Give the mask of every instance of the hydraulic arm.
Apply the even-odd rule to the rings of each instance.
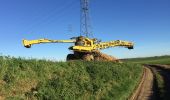
[[[45,39],[31,40],[25,40],[24,38],[23,43],[23,45],[27,48],[32,48],[30,47],[34,44],[47,43],[74,43],[77,41],[75,40],[53,40]]]
[[[135,45],[131,42],[119,40],[115,40],[117,41],[103,42],[98,43],[100,44],[95,44],[94,47],[94,49],[103,49],[111,47],[121,46],[129,49],[133,49],[133,45]]]

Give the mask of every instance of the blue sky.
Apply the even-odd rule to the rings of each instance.
[[[72,52],[68,50],[69,45],[70,46],[74,44],[49,44],[35,45],[30,49],[24,48],[21,42],[23,38],[28,39],[37,39],[41,38],[58,39],[68,39],[74,36],[78,36],[80,32],[80,9],[79,0],[0,0],[0,53],[4,55],[19,56],[24,57],[43,58],[59,60],[64,60],[67,54]],[[92,31],[95,37],[101,39],[102,41],[119,40],[117,39],[123,40],[132,41],[136,44],[134,50],[129,50],[125,48],[120,47],[107,49],[101,51],[103,52],[119,58],[143,57],[148,56],[153,56],[170,54],[170,0],[90,0],[90,14],[92,26],[93,27]]]

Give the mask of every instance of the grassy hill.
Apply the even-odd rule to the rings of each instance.
[[[127,59],[123,59],[123,61],[133,63],[146,64],[170,64],[170,56],[166,55],[168,56],[160,56],[150,57],[136,58]]]
[[[121,63],[105,62],[86,62],[82,61],[70,62],[55,62],[42,60],[30,59],[28,60],[20,58],[15,58],[0,56],[0,99],[15,100],[28,100],[45,99],[52,100],[65,99],[67,100],[82,99],[86,100],[91,99],[103,99],[108,100],[112,99],[117,100],[126,100],[131,94],[138,82],[142,73],[142,67],[137,64],[125,63],[119,64]]]

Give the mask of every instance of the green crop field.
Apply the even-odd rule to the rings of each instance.
[[[62,99],[71,100],[78,99],[83,100],[81,99],[88,100],[102,99],[109,100],[126,100],[130,96],[137,85],[139,81],[142,74],[142,69],[141,65],[129,63],[125,63],[101,62],[87,62],[83,61],[67,62],[57,62],[42,60],[31,59],[15,58],[0,56],[0,99],[15,100],[35,100],[39,99],[50,100],[58,100]]]
[[[170,64],[170,56],[154,56],[156,57],[152,57],[138,58],[125,59],[122,61],[133,63],[146,64]]]

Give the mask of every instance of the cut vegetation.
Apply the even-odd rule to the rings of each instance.
[[[0,59],[0,98],[5,99],[17,99],[15,100],[24,99],[29,99],[33,100],[40,99],[49,99],[53,100],[58,99],[68,99],[66,100],[75,99],[86,99],[84,100],[93,99],[104,99],[108,100],[112,99],[117,100],[126,100],[130,96],[137,85],[139,81],[142,74],[142,69],[141,65],[129,63],[125,63],[119,64],[121,63],[107,62],[87,62],[83,61],[69,62],[56,62],[41,60],[32,59],[28,60],[17,58],[5,57],[1,56]]]

